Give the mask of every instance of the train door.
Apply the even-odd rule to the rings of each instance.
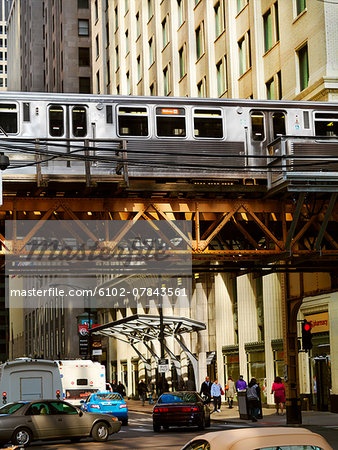
[[[81,105],[67,105],[53,104],[48,106],[48,115],[49,137],[58,138],[64,137],[65,138],[78,138],[87,137],[88,132],[87,128],[87,110],[85,106]]]
[[[281,135],[286,135],[285,114],[283,111],[274,111],[252,110],[250,114],[250,143],[251,151],[249,151],[249,155],[260,156],[265,156],[267,153],[267,148],[268,144]],[[252,158],[248,165],[261,166],[267,162],[262,158]]]

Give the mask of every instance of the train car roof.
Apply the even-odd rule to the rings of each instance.
[[[173,105],[182,104],[192,106],[198,104],[218,106],[251,107],[268,108],[272,108],[274,104],[278,104],[278,108],[292,108],[313,109],[338,109],[338,102],[332,102],[303,101],[291,100],[266,100],[250,99],[216,98],[206,98],[154,96],[111,95],[60,93],[32,92],[18,92],[4,91],[0,93],[0,100],[18,100],[27,101],[28,98],[32,101],[54,101],[66,103],[110,103],[121,103],[125,102],[137,104],[142,103],[165,105]]]

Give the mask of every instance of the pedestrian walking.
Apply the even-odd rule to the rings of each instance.
[[[126,389],[122,382],[120,380],[119,382],[115,389],[115,392],[118,392],[122,397],[126,396]]]
[[[252,378],[250,381],[246,392],[248,404],[249,414],[250,417],[253,422],[256,422],[260,414],[260,405],[261,403],[260,388],[255,378]]]
[[[139,397],[142,402],[142,406],[146,405],[145,404],[147,389],[147,387],[143,380],[141,380],[138,385],[138,389]]]
[[[177,386],[179,391],[184,391],[185,389],[185,385],[184,381],[182,377],[180,377],[178,381],[178,386]]]
[[[221,395],[225,394],[221,386],[218,382],[218,379],[215,379],[215,380],[211,387],[211,395],[213,398],[214,407],[214,411],[212,412],[221,412]]]
[[[279,415],[279,408],[281,411],[281,415],[283,415],[283,409],[285,401],[285,386],[282,380],[279,376],[277,376],[274,381],[272,385],[271,394],[274,394],[274,399],[276,407],[276,414]]]
[[[244,382],[244,378],[242,374],[241,376],[240,374],[239,379],[236,383],[235,388],[236,386],[236,392],[243,391],[247,389],[247,384],[245,380]]]
[[[233,408],[233,401],[235,393],[235,384],[232,377],[233,376],[229,376],[227,385],[225,388],[226,394],[226,398],[230,409]]]
[[[205,401],[209,404],[211,399],[211,384],[209,376],[206,376],[205,381],[201,384],[200,395],[204,397],[205,397]]]
[[[150,381],[147,386],[148,395],[149,403],[149,404],[153,404],[154,402],[153,397],[155,389],[154,384]]]

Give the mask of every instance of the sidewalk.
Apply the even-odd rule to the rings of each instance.
[[[302,425],[333,426],[338,426],[338,414],[328,412],[310,411],[302,411]],[[236,405],[230,410],[227,405],[222,404],[221,413],[211,413],[211,420],[215,422],[220,422],[228,424],[252,425],[252,420],[244,420],[239,418],[238,408]],[[257,421],[256,425],[271,426],[286,426],[286,414],[277,416],[274,408],[263,408],[263,418]],[[143,407],[141,401],[133,400],[126,400],[129,411],[135,412],[139,412],[148,414],[152,414],[153,406],[146,403]]]

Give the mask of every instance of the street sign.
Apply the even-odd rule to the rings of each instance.
[[[102,355],[102,349],[93,349],[92,351],[92,355]]]
[[[169,371],[170,369],[169,360],[165,358],[161,358],[163,359],[159,359],[158,364],[158,372],[161,373],[165,373]]]

